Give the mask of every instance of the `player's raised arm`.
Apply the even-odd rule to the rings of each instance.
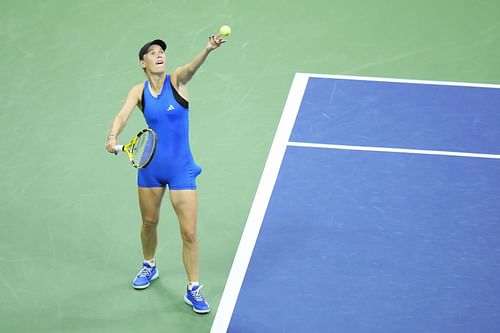
[[[187,64],[176,69],[173,74],[173,79],[178,87],[185,85],[189,82],[204,62],[208,56],[210,52],[218,48],[225,42],[220,35],[215,36],[210,36],[207,46],[198,54],[194,58],[191,62]]]

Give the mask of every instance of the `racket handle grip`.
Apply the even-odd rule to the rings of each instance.
[[[118,152],[124,151],[123,150],[124,145],[115,145],[114,147],[115,151],[115,155],[119,153]]]

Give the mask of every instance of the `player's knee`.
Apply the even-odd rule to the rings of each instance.
[[[143,227],[149,229],[156,228],[158,224],[159,220],[157,217],[153,216],[145,216],[143,215],[142,217]]]
[[[182,233],[182,237],[183,241],[186,245],[190,245],[196,243],[197,241],[197,236],[195,231],[193,230],[183,230]]]

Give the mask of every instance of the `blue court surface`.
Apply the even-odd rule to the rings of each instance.
[[[212,328],[212,332],[462,332],[500,332],[500,86],[475,84],[296,74],[236,257]]]

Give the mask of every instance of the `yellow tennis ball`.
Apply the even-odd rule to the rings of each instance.
[[[226,25],[222,25],[224,26],[221,26],[219,30],[219,34],[224,37],[226,37],[230,35],[231,34],[231,30],[230,26]]]

